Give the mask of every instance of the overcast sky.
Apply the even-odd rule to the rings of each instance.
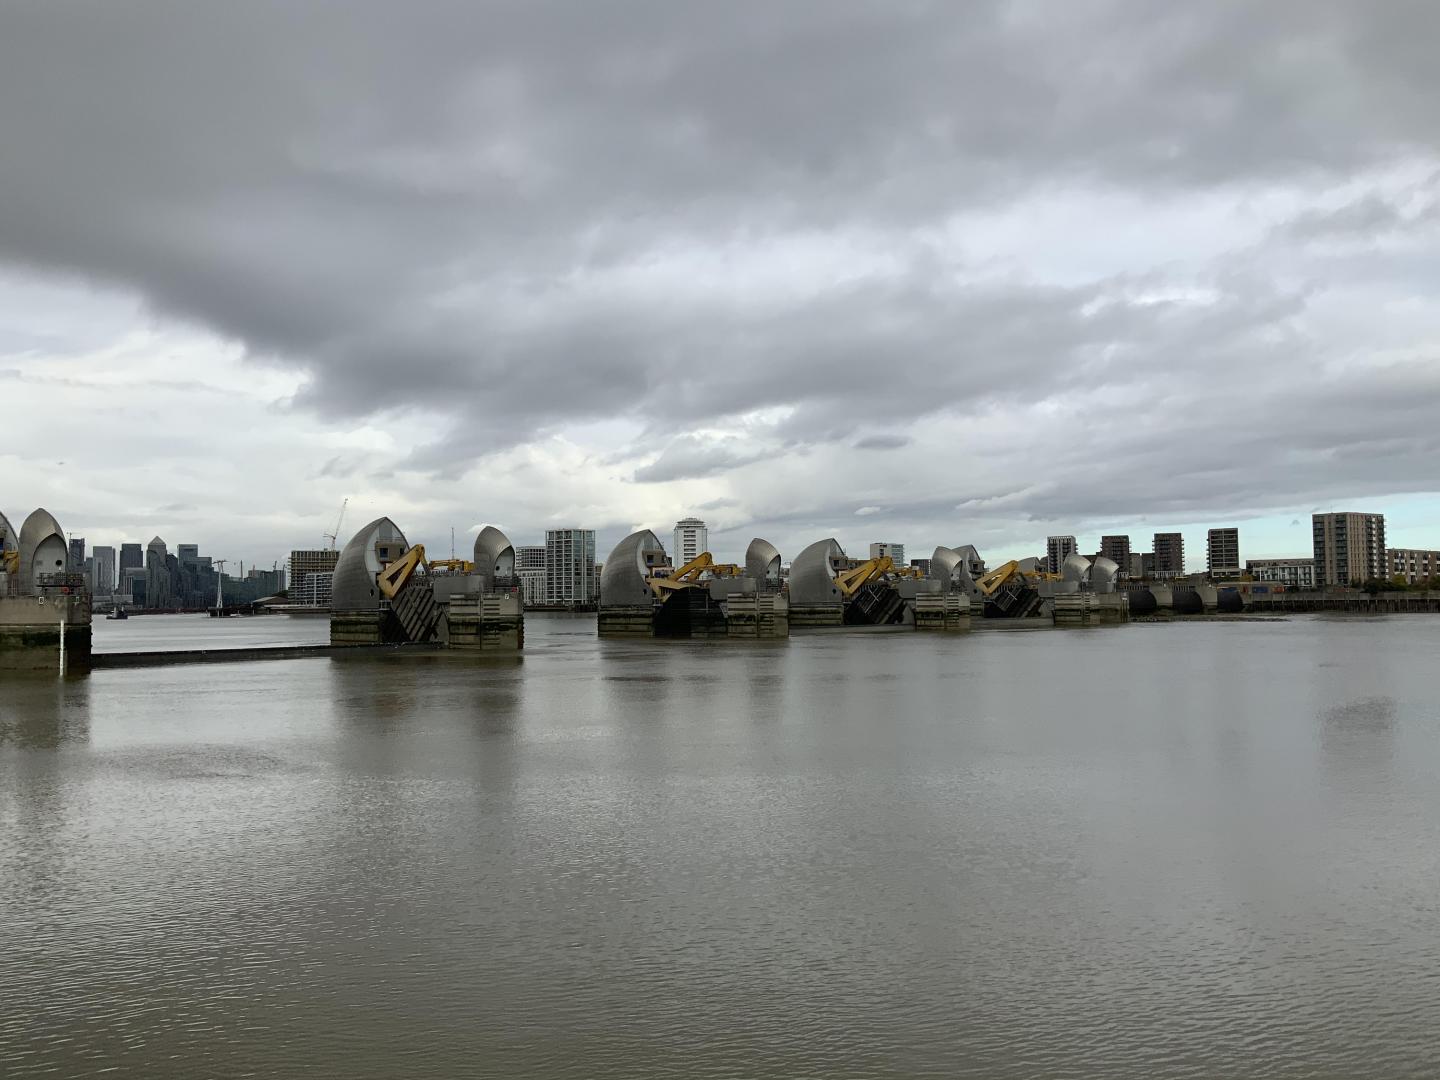
[[[1308,553],[1311,511],[1385,509],[1393,544],[1440,548],[1440,107],[1440,7],[1428,0],[978,3],[824,0],[750,3],[347,0],[343,3],[0,0],[0,503],[16,525],[37,504],[93,543],[162,538],[267,566],[294,547],[319,546],[347,495],[349,528],[384,513],[435,552],[493,522],[524,544],[561,525],[597,528],[601,555],[626,532],[694,513],[710,521],[715,553],[737,558],[752,535],[768,536],[787,555],[830,534],[851,550],[893,539],[921,556],[938,544],[975,543],[988,558],[1035,553],[1050,533],[1075,533],[1093,551],[1102,532],[1186,531],[1192,567],[1203,564],[1206,525],[1240,524],[1243,556]]]

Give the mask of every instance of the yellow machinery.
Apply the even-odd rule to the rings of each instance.
[[[663,598],[677,591],[702,585],[706,577],[741,577],[744,573],[744,568],[736,564],[722,564],[714,562],[711,553],[703,552],[667,576],[652,576],[648,580],[652,592],[658,597]]]
[[[1049,573],[1037,570],[1021,570],[1019,561],[1012,560],[978,578],[974,584],[985,597],[991,597],[1011,580],[1017,577],[1025,579],[1026,583],[1031,585],[1040,581],[1055,581],[1062,580],[1063,575]]]
[[[1012,560],[993,570],[988,572],[976,581],[976,586],[983,595],[987,597],[992,596],[1012,578],[1020,573],[1018,561]]]
[[[377,577],[377,584],[382,594],[389,600],[393,600],[417,570],[428,565],[425,558],[425,550],[423,545],[414,545],[401,558],[386,565]]]
[[[677,569],[667,577],[650,577],[648,582],[653,593],[658,597],[663,598],[671,593],[698,585],[701,575],[715,565],[710,552],[703,552]]]
[[[12,576],[19,573],[19,551],[15,549],[0,551],[0,568]]]
[[[865,586],[889,573],[893,573],[896,569],[891,556],[882,556],[859,564],[853,568],[836,574],[834,581],[835,585],[848,599]]]
[[[430,560],[427,564],[430,571],[442,570],[446,572],[467,575],[474,571],[474,563],[470,561],[461,559]]]

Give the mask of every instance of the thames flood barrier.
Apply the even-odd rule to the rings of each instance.
[[[625,536],[606,559],[600,579],[597,632],[604,637],[664,638],[745,638],[761,640],[783,639],[789,637],[789,605],[782,589],[779,551],[758,537],[749,546],[745,565],[716,563],[709,552],[703,552],[679,567],[673,567],[658,537],[648,529]]]
[[[47,674],[89,671],[91,652],[91,598],[85,587],[84,575],[71,566],[64,530],[48,511],[38,508],[27,517],[17,536],[6,518],[0,512],[0,672]]]
[[[930,631],[962,631],[970,629],[970,599],[950,576],[945,563],[937,572],[934,559],[928,573],[916,567],[897,566],[887,554],[863,560],[849,558],[835,538],[826,538],[803,549],[792,564],[789,582],[792,621],[796,627],[895,626]]]
[[[332,646],[367,646],[408,643],[425,644],[463,653],[513,653],[524,648],[524,610],[516,579],[514,547],[502,531],[490,526],[483,527],[475,541],[472,560],[428,560],[423,545],[411,545],[390,518],[379,518],[363,527],[346,545],[337,562],[333,581],[330,629]]]

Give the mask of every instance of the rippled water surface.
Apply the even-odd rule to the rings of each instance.
[[[255,616],[232,616],[222,619],[213,619],[202,613],[178,615],[141,615],[115,621],[98,616],[92,624],[92,649],[98,653],[243,649],[329,643],[328,617],[275,615]]]
[[[531,616],[524,658],[481,663],[415,655],[104,671],[65,683],[0,681],[0,1075],[447,1077],[1431,1077],[1440,1062],[1440,618],[1179,624],[1051,633],[823,634],[771,645],[597,642],[591,620]]]

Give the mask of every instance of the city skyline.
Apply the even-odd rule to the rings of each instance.
[[[1357,500],[1337,508],[1263,518],[1222,517],[1162,529],[1142,518],[1128,529],[1100,524],[1070,533],[1077,538],[1077,551],[1088,557],[1100,551],[1102,535],[1129,535],[1134,554],[1149,553],[1154,532],[1179,532],[1183,535],[1187,574],[1206,570],[1206,547],[1209,530],[1220,526],[1241,528],[1242,558],[1273,559],[1310,557],[1312,550],[1311,521],[1312,513],[1353,512],[1385,514],[1387,525],[1387,547],[1422,550],[1440,547],[1440,523],[1431,528],[1424,513],[1408,512],[1402,500]],[[1031,541],[1015,540],[988,547],[967,535],[951,536],[942,531],[933,538],[891,528],[883,515],[864,515],[851,525],[828,532],[765,531],[750,524],[717,528],[713,518],[706,518],[712,552],[718,557],[741,558],[748,541],[758,534],[776,544],[787,561],[805,545],[833,535],[848,553],[866,552],[881,532],[889,535],[913,557],[926,557],[935,546],[973,542],[990,564],[1045,554],[1047,537],[1057,534],[1039,526]],[[698,514],[684,509],[666,520],[594,527],[573,521],[529,528],[487,518],[466,528],[446,524],[428,532],[407,523],[401,528],[435,552],[448,551],[450,528],[456,528],[457,552],[463,556],[486,523],[502,529],[516,545],[543,544],[546,530],[561,527],[588,529],[596,534],[596,557],[599,562],[620,539],[639,528],[652,528],[670,548],[675,523]],[[388,514],[385,507],[354,498],[338,544],[341,548],[363,521]],[[118,554],[124,542],[132,542],[136,530],[68,529],[69,536],[114,547]],[[217,550],[231,551],[238,545],[211,542],[204,528],[192,528],[187,533],[204,550],[236,567],[242,561]],[[267,569],[277,560],[282,570],[292,550],[323,549],[326,541],[322,533],[314,545],[287,544],[278,556],[243,560],[245,566]],[[780,541],[788,536],[795,537],[792,545]],[[334,526],[333,510],[326,529]],[[963,520],[956,525],[963,532]]]

